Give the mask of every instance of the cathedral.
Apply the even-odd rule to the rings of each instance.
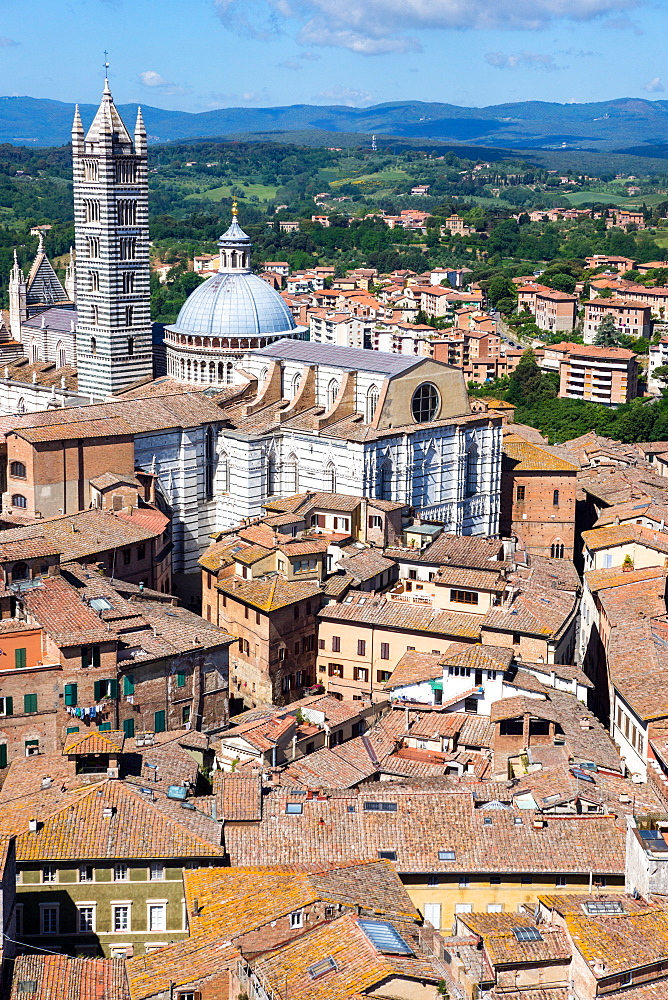
[[[72,128],[73,177],[76,267],[71,254],[64,288],[45,253],[41,236],[37,255],[27,278],[15,262],[9,285],[11,342],[0,346],[2,361],[12,358],[10,344],[21,345],[18,351],[34,363],[45,362],[58,368],[69,366],[77,368],[79,394],[97,402],[153,375],[148,214],[147,137],[140,109],[132,136],[118,113],[106,80],[102,100],[89,131],[85,133],[77,107]]]

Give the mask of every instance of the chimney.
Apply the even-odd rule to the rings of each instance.
[[[38,827],[38,823],[37,819],[32,818],[30,819],[29,820],[29,832],[37,832]]]
[[[52,784],[52,778],[49,776],[43,776],[41,783],[41,788],[46,789],[50,788]]]
[[[112,806],[105,806],[103,809],[103,816],[106,818],[112,818],[116,812],[116,808]]]

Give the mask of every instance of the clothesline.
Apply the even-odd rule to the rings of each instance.
[[[94,719],[99,715],[103,715],[105,711],[105,707],[102,703],[87,707],[75,707],[67,706],[66,711],[73,716],[80,719]]]

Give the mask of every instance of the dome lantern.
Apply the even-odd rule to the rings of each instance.
[[[250,265],[251,240],[249,236],[242,230],[238,222],[238,207],[235,199],[232,208],[232,221],[228,229],[219,239],[220,257],[220,271],[227,273],[250,272]]]

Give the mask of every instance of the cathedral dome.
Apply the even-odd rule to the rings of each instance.
[[[175,324],[169,328],[176,334],[194,336],[221,337],[260,337],[265,335],[288,334],[297,328],[287,304],[273,288],[250,270],[250,239],[237,222],[235,202],[231,225],[219,240],[220,254],[220,271],[204,282],[191,293],[180,311]]]
[[[296,325],[287,304],[271,286],[250,271],[222,271],[205,281],[192,292],[181,309],[176,321],[171,328],[174,332],[187,335],[237,337],[241,336],[256,337],[268,334],[286,333],[295,329]]]

